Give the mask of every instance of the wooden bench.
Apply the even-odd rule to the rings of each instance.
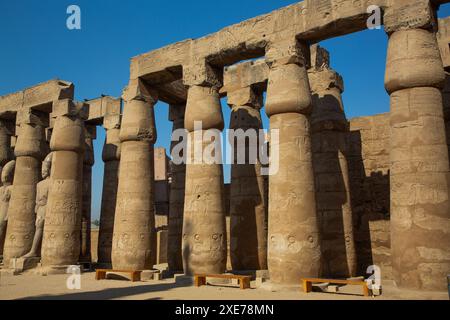
[[[355,285],[359,285],[363,287],[363,292],[364,296],[369,296],[369,290],[367,282],[363,280],[348,280],[330,279],[308,278],[302,278],[303,285],[303,289],[305,293],[311,292],[312,290],[312,284],[315,283],[330,283],[334,284]]]
[[[246,289],[250,288],[250,284],[251,276],[247,275],[242,275],[222,274],[198,274],[194,275],[194,284],[197,288],[203,285],[206,285],[206,279],[207,277],[211,278],[230,279],[236,279],[239,281],[240,289]]]
[[[102,269],[96,269],[96,274],[95,279],[97,280],[101,280],[106,279],[106,275],[108,272],[113,273],[125,273],[130,275],[130,280],[133,282],[142,280],[141,279],[141,275],[142,271],[128,270],[122,270]]]

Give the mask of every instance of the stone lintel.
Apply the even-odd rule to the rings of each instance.
[[[444,67],[448,73],[449,71],[450,73],[450,17],[446,17],[448,18],[439,19],[438,22],[438,30],[437,37],[439,46]]]
[[[194,40],[189,39],[131,58],[130,79],[136,79],[143,76],[151,85],[171,82],[180,78],[180,69],[189,64],[193,57],[200,60],[207,60],[212,66],[221,67],[233,64],[240,61],[263,56],[267,45],[276,41],[289,38],[296,38],[313,43],[367,29],[367,19],[373,12],[367,13],[368,6],[373,5],[379,6],[384,12],[388,30],[405,27],[424,27],[431,23],[433,17],[429,0],[351,0],[329,1],[306,0],[242,22],[225,28],[215,33]],[[450,0],[434,0],[434,6],[450,2]]]
[[[0,97],[0,118],[6,117],[10,118],[12,114],[16,114],[21,109],[33,108],[34,109],[49,113],[51,112],[51,106],[54,101],[62,99],[72,99],[74,95],[74,86],[71,82],[60,80],[50,80],[11,94]]]

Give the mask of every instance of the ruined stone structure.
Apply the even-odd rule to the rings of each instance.
[[[0,99],[0,165],[4,165],[15,156],[16,168],[8,213],[9,217],[4,250],[5,262],[21,256],[30,250],[34,231],[34,203],[41,162],[51,148],[53,162],[41,262],[44,267],[60,267],[90,259],[89,244],[91,146],[95,133],[89,126],[103,124],[107,131],[103,155],[105,175],[98,246],[99,263],[112,264],[113,269],[150,270],[156,262],[154,145],[156,138],[154,107],[158,100],[169,104],[173,130],[184,128],[188,133],[187,164],[172,164],[168,225],[168,264],[172,271],[184,270],[185,274],[226,272],[228,250],[233,271],[268,270],[273,285],[298,286],[300,277],[313,276],[347,277],[364,274],[369,265],[376,264],[403,289],[446,290],[446,276],[450,271],[449,134],[450,112],[449,102],[450,82],[449,19],[436,20],[436,10],[445,0],[394,0],[326,1],[306,0],[264,15],[248,20],[195,40],[189,39],[132,58],[129,83],[122,96],[125,103],[122,116],[119,104],[107,97],[83,103],[73,102],[73,84],[60,81],[49,82]],[[317,45],[320,41],[367,29],[368,5],[378,5],[382,11],[384,27],[389,39],[386,68],[385,87],[391,102],[390,114],[346,120],[342,96],[344,80],[330,65],[328,52]],[[223,96],[232,110],[231,129],[261,129],[261,108],[270,119],[270,129],[277,130],[268,137],[271,163],[278,166],[267,179],[262,176],[260,162],[233,165],[228,204],[225,199],[222,165],[208,161],[222,156],[216,153],[198,159],[195,152],[206,153],[210,143],[218,144],[224,124],[220,100]],[[13,157],[10,136],[17,136]],[[230,216],[229,233],[226,222],[227,212]],[[241,153],[250,153],[245,146]]]

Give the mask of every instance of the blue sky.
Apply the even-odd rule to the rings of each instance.
[[[196,38],[216,31],[224,27],[296,2],[292,0],[231,0],[223,1],[201,0],[190,1],[134,0],[127,1],[111,0],[44,0],[38,1],[30,0],[0,1],[0,95],[17,91],[40,82],[55,78],[71,81],[75,84],[76,100],[96,98],[101,94],[119,96],[129,77],[129,58],[171,43],[189,38]],[[332,67],[343,76],[345,83],[344,102],[348,118],[365,115],[370,115],[389,111],[389,100],[383,86],[387,41],[387,37],[383,30],[367,30],[362,32],[325,41],[321,45],[330,50]],[[96,161],[93,172],[93,220],[99,216],[102,187],[103,166],[101,152],[104,141],[104,131],[98,127],[98,135],[94,145]],[[156,111],[158,138],[156,146],[169,147],[171,124],[168,120],[168,106],[159,102]],[[72,4],[80,5],[82,16],[82,30],[71,30],[66,29],[66,8]],[[450,4],[445,4],[439,11],[439,17],[450,16]],[[227,127],[230,112],[225,103],[222,109]],[[229,180],[229,166],[225,170],[225,180]],[[268,119],[264,116],[264,127],[268,126]]]

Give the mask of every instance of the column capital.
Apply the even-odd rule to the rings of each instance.
[[[290,38],[292,39],[283,40],[269,43],[266,49],[266,61],[270,67],[274,67],[284,65],[292,64],[296,64],[300,66],[306,66],[308,63],[307,59],[305,59],[305,53],[309,50],[306,45],[301,43],[295,38]]]
[[[183,66],[183,83],[187,86],[199,86],[220,88],[223,84],[223,74],[220,70],[215,68],[209,64],[206,60],[201,58],[202,59],[192,59],[189,64]]]
[[[263,98],[262,94],[257,92],[250,86],[231,91],[227,93],[228,103],[229,107],[238,106],[248,106],[256,109],[260,109],[263,104]]]
[[[158,99],[158,95],[157,91],[150,88],[140,79],[131,79],[127,87],[125,87],[123,91],[122,98],[125,102],[129,102],[133,100],[138,100],[143,101],[153,106],[153,105],[157,103]]]
[[[432,30],[436,31],[437,27],[436,15],[436,6],[429,0],[416,0],[412,1],[396,1],[385,9],[383,22],[386,33],[390,34],[397,31],[420,28]]]
[[[318,93],[322,92],[335,88],[337,88],[341,94],[344,90],[344,83],[343,79],[340,74],[333,70],[328,68],[318,69],[314,69],[312,68],[308,70],[308,75],[310,86],[312,93]]]

